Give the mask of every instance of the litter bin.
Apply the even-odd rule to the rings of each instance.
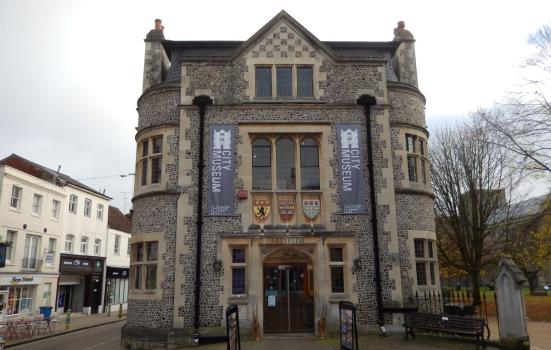
[[[41,306],[40,308],[39,306],[40,314],[44,314],[43,315],[45,319],[49,319],[51,316],[52,308],[54,307],[50,306]]]

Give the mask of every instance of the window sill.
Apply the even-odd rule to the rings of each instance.
[[[328,300],[328,301],[330,304],[334,304],[338,303],[342,301],[348,301],[350,300],[350,296],[346,293],[330,293]]]
[[[9,209],[12,211],[19,213],[21,213],[21,210],[19,208],[15,208],[10,206]]]
[[[43,217],[40,215],[42,214],[35,213],[31,213],[31,216],[39,218]]]
[[[232,304],[245,305],[249,303],[249,299],[247,295],[243,294],[239,294],[241,295],[233,295],[229,297],[228,298],[228,303]]]
[[[59,219],[57,218],[51,217],[50,220],[55,222],[59,222]]]
[[[306,104],[317,103],[323,102],[318,99],[319,98],[314,97],[254,97],[252,103],[276,103],[280,104],[291,103],[302,103]]]

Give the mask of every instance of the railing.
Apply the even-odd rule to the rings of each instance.
[[[21,268],[23,270],[32,270],[34,271],[39,269],[42,264],[42,260],[40,259],[34,258],[30,258],[26,257],[22,259],[22,263]]]

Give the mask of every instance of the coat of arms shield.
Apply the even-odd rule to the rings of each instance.
[[[265,221],[269,216],[271,209],[271,201],[269,200],[263,199],[261,200],[256,200],[255,199],[253,208],[255,216],[261,221]]]
[[[302,204],[304,214],[311,220],[315,219],[319,214],[320,212],[320,200],[318,199],[303,199],[303,206]]]

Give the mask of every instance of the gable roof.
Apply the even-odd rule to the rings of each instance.
[[[69,184],[89,192],[91,192],[108,200],[113,199],[104,194],[76,180],[65,174],[55,171],[44,166],[33,162],[20,156],[12,153],[11,155],[1,160],[0,161],[0,165],[6,165],[21,171],[35,177],[62,187]]]
[[[131,233],[132,225],[132,220],[124,214],[117,208],[113,206],[109,206],[108,217],[108,227],[116,230],[124,232]]]
[[[393,56],[401,42],[395,41],[381,42],[321,41],[310,32],[291,16],[286,11],[282,10],[266,24],[246,41],[176,41],[166,40],[162,42],[167,55],[174,65],[175,61],[182,59],[194,59],[203,58],[229,60],[234,60],[256,44],[259,40],[270,33],[270,32],[277,23],[284,21],[296,30],[318,50],[324,53],[330,58],[335,60],[347,58],[384,58],[385,52]],[[173,54],[177,55],[176,59],[173,61]]]

